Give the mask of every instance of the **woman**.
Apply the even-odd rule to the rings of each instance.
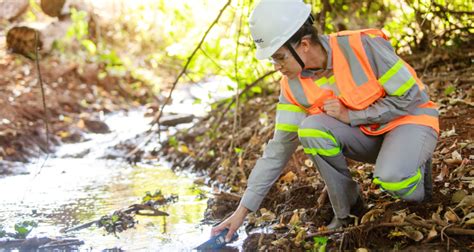
[[[431,191],[431,156],[435,148],[439,131],[438,114],[434,103],[430,101],[423,85],[412,68],[397,56],[384,34],[378,30],[347,31],[329,35],[318,35],[312,24],[311,7],[300,0],[262,0],[254,9],[250,18],[250,30],[257,47],[256,55],[258,59],[270,58],[276,69],[282,73],[281,92],[277,110],[275,134],[266,147],[262,157],[258,160],[249,177],[248,186],[236,211],[219,225],[212,229],[212,236],[228,227],[228,240],[242,223],[249,211],[256,211],[268,191],[279,175],[299,143],[314,162],[328,189],[328,193],[335,217],[326,227],[333,230],[351,223],[349,215],[358,215],[365,208],[357,183],[352,180],[345,158],[375,164],[373,183],[394,197],[417,202],[429,199]]]

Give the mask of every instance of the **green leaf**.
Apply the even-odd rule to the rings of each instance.
[[[324,252],[326,251],[326,247],[328,239],[327,237],[320,236],[316,236],[312,238],[314,242],[313,251]]]
[[[90,40],[86,39],[84,40],[82,40],[81,43],[86,49],[90,54],[95,55],[97,51],[97,48],[94,42]]]
[[[170,137],[168,141],[171,146],[176,148],[178,146],[178,142],[175,136],[171,136],[173,137]]]
[[[251,90],[253,92],[258,94],[262,93],[262,88],[258,86],[254,86],[256,87],[252,87]]]
[[[243,150],[240,148],[236,148],[238,147],[234,148],[235,153],[238,154],[242,153]]]
[[[198,98],[196,98],[193,103],[194,104],[201,104],[202,102],[202,100]]]
[[[211,151],[207,151],[209,152],[207,153],[210,157],[214,157],[215,155],[215,151],[213,150],[209,150]]]
[[[118,221],[119,220],[119,216],[115,214],[113,214],[111,218],[111,221],[114,223]]]
[[[456,87],[454,85],[450,85],[446,87],[444,91],[444,94],[448,96],[454,92],[456,91]]]

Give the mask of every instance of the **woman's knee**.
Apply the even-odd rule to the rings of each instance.
[[[419,202],[423,200],[424,196],[423,173],[419,167],[414,173],[412,169],[403,169],[406,167],[397,167],[389,164],[385,164],[383,168],[381,167],[376,167],[376,171],[374,175],[373,183],[379,185],[382,190],[397,198],[401,198],[408,201],[412,201]]]

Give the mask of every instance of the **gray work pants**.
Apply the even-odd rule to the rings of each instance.
[[[406,191],[391,192],[405,200],[421,202],[424,197],[424,165],[431,157],[436,145],[437,139],[437,132],[429,127],[411,124],[402,125],[382,135],[376,136],[365,135],[358,127],[353,127],[323,113],[307,117],[300,125],[300,129],[315,129],[329,133],[335,138],[342,151],[334,156],[310,155],[328,188],[328,193],[335,215],[339,218],[345,218],[350,214],[351,206],[355,204],[360,192],[358,184],[352,180],[345,157],[362,162],[375,163],[374,177],[387,182],[399,182],[414,176],[421,170],[422,176],[414,191],[408,195],[404,195]],[[319,148],[317,140],[306,137],[300,137],[300,141],[305,148]]]

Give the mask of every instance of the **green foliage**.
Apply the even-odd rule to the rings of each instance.
[[[158,190],[153,194],[150,193],[152,192],[147,191],[142,199],[142,203],[145,203],[151,201],[161,201],[165,200],[165,198],[161,191],[162,190]]]
[[[452,85],[448,85],[444,90],[444,94],[447,96],[448,96],[455,92],[456,91],[456,87],[455,86],[451,84]]]
[[[15,238],[20,239],[25,239],[30,232],[32,231],[32,229],[38,226],[36,222],[32,221],[25,221],[17,223],[14,226],[15,232],[16,230]]]
[[[169,145],[175,148],[179,147],[178,146],[178,142],[175,136],[171,136],[168,141]]]
[[[474,6],[472,1],[455,0],[451,1],[441,0],[412,0],[392,1],[378,0],[372,1],[324,0],[322,1],[311,1],[316,18],[322,31],[328,33],[348,29],[375,28],[382,28],[391,38],[392,45],[400,52],[410,52],[422,50],[427,50],[431,47],[454,46],[459,46],[468,41],[469,33],[474,32],[473,25],[472,10]],[[324,2],[328,3],[325,9]]]
[[[69,28],[66,34],[66,38],[71,39],[75,39],[79,41],[80,41],[85,38],[88,34],[88,27],[87,16],[87,12],[83,11],[77,11],[75,8],[71,9],[71,16],[72,24]]]
[[[221,9],[227,1],[204,0],[200,1],[170,1],[160,0],[125,4],[123,9],[116,12],[111,20],[96,22],[101,30],[100,34],[90,34],[89,17],[86,12],[73,10],[71,16],[73,23],[66,36],[69,42],[74,41],[81,51],[62,45],[62,50],[70,49],[80,62],[85,58],[89,61],[106,66],[101,76],[112,75],[123,76],[126,72],[139,81],[132,87],[137,89],[142,88],[144,83],[161,84],[163,72],[174,75],[182,68]],[[304,0],[312,5],[317,27],[324,33],[336,32],[343,29],[382,28],[390,36],[392,44],[399,52],[407,52],[441,46],[460,46],[467,41],[469,32],[473,32],[472,15],[467,14],[474,8],[472,1],[455,0],[451,1],[441,0],[405,0],[399,1],[373,0],[369,1],[331,0],[314,1]],[[212,29],[202,45],[193,58],[181,82],[196,82],[211,76],[224,76],[238,85],[227,87],[232,91],[239,91],[273,68],[269,62],[259,61],[255,58],[255,47],[249,32],[248,17],[258,0],[233,0],[230,7],[226,8],[218,22]],[[240,97],[244,101],[255,95],[261,94],[275,87],[259,84]]]
[[[241,154],[243,153],[243,149],[241,148],[236,148],[238,147],[234,148],[235,153],[240,155]]]
[[[326,249],[328,238],[323,236],[317,236],[313,237],[314,244],[312,250],[314,252],[322,252],[326,251]]]

